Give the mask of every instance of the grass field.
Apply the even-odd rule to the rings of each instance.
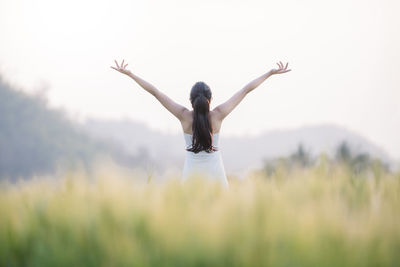
[[[110,172],[104,172],[89,178],[79,172],[66,174],[60,179],[38,178],[13,185],[3,183],[0,188],[0,266],[240,266],[400,266],[400,175],[376,171],[367,175],[355,176],[345,168],[321,166],[288,172],[283,169],[268,177],[261,173],[255,173],[243,181],[231,179],[229,190],[202,180],[192,180],[182,186],[176,178],[163,184],[137,183],[131,176]]]

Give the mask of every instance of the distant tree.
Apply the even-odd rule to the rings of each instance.
[[[337,147],[335,153],[334,160],[331,160],[327,154],[320,155],[317,159],[313,159],[310,153],[306,150],[304,148],[303,144],[299,144],[296,151],[288,156],[272,159],[265,160],[263,167],[267,177],[277,173],[278,168],[282,168],[290,172],[294,167],[309,168],[318,165],[319,167],[323,166],[324,169],[328,170],[338,165],[345,166],[355,174],[362,174],[369,173],[375,176],[379,177],[381,172],[390,172],[389,166],[378,159],[372,157],[367,153],[354,153],[351,149],[347,142],[343,141]]]
[[[313,161],[309,152],[305,150],[302,144],[300,143],[297,148],[296,152],[295,152],[289,156],[289,159],[292,164],[300,166],[304,168],[304,167],[308,167],[312,165],[313,163]]]
[[[343,163],[350,163],[352,159],[352,155],[351,150],[349,146],[346,141],[342,141],[336,150],[336,152],[335,157],[336,161]]]
[[[373,167],[378,165],[381,166],[385,165],[378,159],[372,159],[368,153],[354,153],[350,148],[348,144],[344,140],[337,148],[335,157],[336,163],[345,165],[352,170],[355,174],[359,174],[368,171],[372,171]],[[383,170],[388,171],[388,167],[387,169],[383,168]]]
[[[312,158],[311,154],[305,150],[303,145],[299,144],[295,152],[286,157],[282,157],[266,160],[264,160],[264,170],[267,176],[270,176],[276,173],[279,168],[284,169],[288,171],[292,170],[295,167],[299,167],[304,168],[311,167],[315,162]]]

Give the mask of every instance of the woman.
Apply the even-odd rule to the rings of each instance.
[[[192,111],[175,102],[151,84],[134,74],[126,68],[128,64],[124,64],[124,59],[120,65],[115,61],[117,67],[111,66],[115,70],[127,75],[137,82],[144,89],[151,94],[169,111],[178,119],[181,123],[186,144],[186,156],[182,174],[182,183],[190,177],[200,176],[219,181],[225,187],[229,186],[226,176],[220,152],[218,148],[219,134],[222,122],[227,115],[241,102],[246,95],[257,87],[269,77],[275,74],[280,74],[288,72],[288,62],[285,66],[282,62],[277,63],[279,69],[273,69],[250,82],[224,103],[210,110],[210,102],[212,98],[212,94],[208,85],[200,81],[193,85],[190,94],[190,99],[193,109]]]

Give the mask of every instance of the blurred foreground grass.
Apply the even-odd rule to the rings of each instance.
[[[316,167],[288,173],[280,171],[268,178],[261,174],[253,174],[244,181],[231,179],[229,191],[201,179],[189,181],[182,186],[176,178],[162,184],[138,183],[128,176],[105,172],[90,179],[79,173],[66,174],[62,179],[39,178],[13,185],[3,183],[0,188],[0,266],[329,266],[400,266],[400,175],[377,172],[373,175],[355,177],[344,168],[337,167],[330,169]]]

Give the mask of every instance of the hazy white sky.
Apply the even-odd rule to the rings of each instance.
[[[205,81],[213,90],[213,106],[224,101],[250,81],[273,68],[277,60],[288,61],[293,72],[272,77],[251,93],[225,121],[222,130],[223,134],[254,134],[267,130],[297,127],[305,124],[336,123],[358,132],[385,149],[400,160],[400,35],[399,2],[395,0],[348,0],[324,1],[318,0],[258,1],[190,1],[186,0],[160,1],[6,0],[0,0],[0,71],[8,81],[27,91],[34,92],[46,87],[50,105],[65,108],[73,118],[80,120],[90,117],[101,118],[130,118],[146,122],[153,128],[171,132],[182,132],[181,125],[153,97],[128,78],[110,68],[114,59],[125,59],[133,72],[152,83],[178,102],[190,108],[189,95],[191,86],[198,80]]]

